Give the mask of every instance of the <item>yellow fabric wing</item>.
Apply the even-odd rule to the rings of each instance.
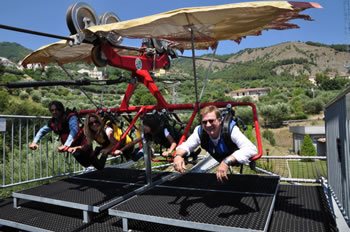
[[[168,40],[174,48],[182,50],[191,48],[191,35],[190,28],[193,32],[194,38],[194,44],[196,49],[207,49],[210,47],[215,47],[220,40],[233,40],[238,42],[246,36],[255,35],[260,35],[262,30],[274,29],[281,30],[285,29],[298,28],[295,24],[288,23],[289,20],[300,18],[307,20],[311,20],[309,16],[299,14],[299,12],[309,8],[322,8],[319,4],[315,3],[299,2],[275,1],[260,1],[256,2],[248,2],[205,7],[184,8],[131,20],[102,25],[93,26],[83,30],[86,37],[97,35],[102,36],[106,36],[110,33],[114,33],[121,36],[131,38],[154,38]],[[40,63],[44,64],[55,62],[62,64],[79,61],[83,61],[87,62],[91,61],[90,52],[91,54],[92,44],[84,44],[69,46],[68,42],[62,41],[55,43],[41,48],[26,57],[22,62],[24,65],[32,63]]]

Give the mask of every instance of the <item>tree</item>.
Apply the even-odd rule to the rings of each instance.
[[[25,91],[21,91],[19,95],[20,99],[23,100],[28,99],[29,98],[29,94]]]
[[[288,118],[290,114],[290,108],[288,104],[284,103],[278,103],[274,105],[263,105],[259,107],[259,111],[260,113],[263,117],[267,125],[271,127],[280,127],[282,124],[283,120],[289,119]]]
[[[320,99],[313,99],[311,100],[306,102],[304,106],[304,112],[311,114],[316,114],[320,113],[323,109],[324,108],[324,104],[322,100]]]
[[[34,90],[32,94],[31,95],[33,101],[39,103],[41,102],[41,92],[37,90]]]
[[[305,135],[303,141],[301,148],[301,150],[300,154],[303,156],[316,156],[316,150],[314,146],[311,138],[310,135]]]
[[[8,93],[4,91],[0,90],[0,112],[3,113],[7,108],[9,104],[9,100],[10,98]]]

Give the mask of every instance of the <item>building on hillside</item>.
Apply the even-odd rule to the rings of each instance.
[[[326,128],[327,150],[328,184],[331,186],[334,193],[343,209],[343,214],[349,218],[350,216],[350,86],[325,106],[325,118]]]
[[[326,156],[326,142],[325,127],[323,126],[291,126],[290,128],[289,126],[289,130],[293,135],[293,152],[300,154],[301,147],[304,139],[305,135],[310,135],[311,138],[313,142],[313,144],[317,152],[317,156]]]
[[[90,73],[90,77],[98,80],[102,80],[104,79],[103,72],[98,70],[96,66],[94,68]]]
[[[77,71],[79,74],[86,74],[86,75],[90,76],[90,73],[91,71],[87,69],[81,69]]]
[[[228,95],[233,98],[241,98],[249,96],[250,97],[254,100],[259,100],[257,99],[261,96],[267,95],[272,90],[269,88],[249,88],[247,89],[240,89],[233,91]]]
[[[35,71],[36,70],[40,69],[41,70],[45,70],[45,72],[48,68],[47,66],[43,66],[43,65],[39,63],[34,63],[36,64],[27,64],[26,67],[24,67],[20,65],[18,69],[23,70],[26,68],[27,69],[31,69]]]
[[[317,85],[316,80],[316,76],[314,75],[310,75],[312,76],[309,76],[308,80],[314,85],[316,86]]]
[[[102,80],[104,79],[103,72],[98,70],[96,66],[95,66],[93,70],[83,69],[78,70],[77,72],[81,74],[86,74],[91,78],[97,79],[98,80]]]

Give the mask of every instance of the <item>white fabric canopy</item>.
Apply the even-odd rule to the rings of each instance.
[[[180,49],[191,49],[191,33],[189,29],[193,30],[195,47],[197,49],[207,49],[210,47],[215,47],[220,40],[233,40],[238,42],[243,38],[250,35],[260,35],[262,30],[274,29],[281,30],[295,28],[299,27],[295,24],[288,23],[289,20],[300,18],[307,20],[311,20],[309,16],[299,14],[300,11],[310,8],[322,8],[319,4],[315,3],[299,2],[275,1],[261,1],[257,2],[248,2],[215,6],[205,7],[184,8],[131,20],[102,25],[93,26],[83,30],[86,36],[92,36],[96,34],[105,36],[109,33],[114,33],[121,36],[131,38],[151,38],[162,39],[170,41],[173,47]],[[26,57],[23,61],[24,65],[31,63],[39,63],[46,64],[51,62],[66,63],[81,61],[91,61],[90,53],[93,46],[89,44],[83,44],[71,46],[65,41],[61,41],[41,48]]]

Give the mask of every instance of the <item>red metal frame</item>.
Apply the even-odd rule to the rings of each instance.
[[[152,95],[157,99],[157,105],[133,106],[129,106],[129,102],[133,93],[136,88],[136,82],[129,83],[120,107],[108,109],[112,112],[121,113],[129,113],[136,112],[136,115],[122,136],[121,141],[125,138],[141,115],[152,111],[165,109],[171,112],[178,110],[193,110],[193,112],[181,138],[179,144],[185,141],[186,138],[190,131],[191,126],[199,110],[209,105],[213,105],[219,108],[225,108],[229,103],[232,107],[239,106],[250,106],[252,110],[258,153],[250,160],[258,160],[262,155],[263,151],[257,112],[255,104],[247,102],[235,102],[231,101],[225,102],[212,102],[188,104],[170,104],[165,100],[149,72],[150,70],[162,68],[168,66],[170,61],[166,53],[160,55],[150,56],[146,53],[142,53],[138,56],[125,56],[119,55],[117,50],[107,43],[101,45],[101,50],[107,58],[109,65],[131,71],[134,78],[140,83],[146,86]],[[84,114],[93,113],[97,110],[83,110],[79,113]],[[119,142],[114,148],[114,150],[119,148],[120,144]],[[103,111],[107,111],[107,109],[102,109]]]

